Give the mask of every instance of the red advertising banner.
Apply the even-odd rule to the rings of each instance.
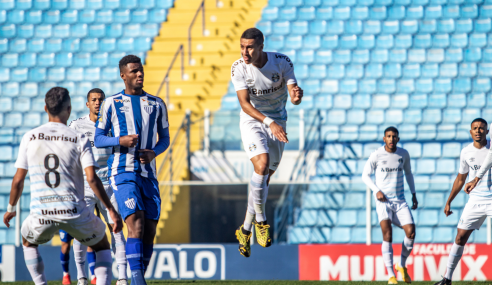
[[[370,245],[371,246],[357,244],[349,245],[299,245],[299,280],[341,280],[364,281],[380,280],[385,282],[389,278],[383,261],[380,244]],[[407,261],[407,267],[410,277],[415,281],[423,281],[440,280],[445,272],[450,249],[453,244],[415,244],[412,252]],[[465,246],[464,254],[453,275],[453,281],[464,280],[492,280],[492,245],[480,244],[470,244]],[[400,261],[401,244],[393,244],[395,264]],[[398,280],[402,280],[400,275],[396,272]]]

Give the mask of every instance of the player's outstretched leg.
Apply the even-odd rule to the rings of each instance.
[[[85,266],[87,251],[88,247],[82,244],[78,241],[74,239],[73,245],[74,257],[77,270],[77,277],[78,281],[77,285],[86,285],[88,284]]]
[[[465,245],[473,231],[473,229],[467,230],[458,228],[457,236],[453,245],[450,251],[447,265],[447,269],[445,274],[442,280],[434,284],[437,285],[446,285],[451,284],[452,277],[455,269],[461,258],[463,254],[464,248]]]
[[[40,255],[39,250],[37,245],[33,245],[29,244],[25,239],[23,242],[23,249],[25,262],[28,269],[35,284],[36,285],[47,285],[47,281],[44,272],[44,263]]]
[[[256,221],[254,222],[255,228],[256,238],[259,244],[264,247],[269,247],[272,243],[269,230],[270,226],[267,224],[265,208],[267,195],[268,195],[268,186],[267,181],[269,175],[260,175],[254,172],[250,183],[251,187],[251,193],[253,197],[253,205],[255,212],[255,217]]]
[[[112,259],[110,246],[107,238],[104,235],[103,239],[96,244],[90,247],[96,256],[96,260],[94,272],[97,281],[97,285],[111,285],[112,273],[111,269],[112,267]]]
[[[390,219],[385,219],[380,222],[380,224],[383,236],[382,249],[381,247],[382,252],[383,260],[388,272],[389,277],[388,284],[397,284],[396,277],[393,268],[393,259],[392,236],[392,227]]]
[[[253,200],[251,193],[248,196],[248,207],[243,225],[238,228],[235,233],[236,237],[239,242],[239,250],[240,254],[248,258],[251,254],[250,240],[252,236],[251,229],[252,231],[252,225],[255,218],[255,213],[252,200]]]
[[[396,264],[395,268],[401,273],[404,282],[409,283],[411,283],[411,279],[407,271],[406,265],[406,261],[411,252],[413,248],[414,241],[415,235],[415,225],[413,224],[408,224],[403,226],[405,233],[404,242],[403,240],[402,246],[401,259],[400,264]]]

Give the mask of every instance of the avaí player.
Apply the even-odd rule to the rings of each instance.
[[[300,104],[303,94],[302,89],[297,86],[293,64],[289,58],[283,54],[263,51],[263,44],[264,38],[262,32],[254,27],[243,32],[240,41],[242,58],[233,63],[231,70],[231,77],[241,106],[240,121],[240,127],[243,146],[254,166],[254,171],[249,185],[250,190],[246,215],[244,223],[236,232],[236,236],[239,242],[239,252],[246,257],[250,257],[250,247],[251,229],[254,221],[258,243],[264,247],[270,246],[272,241],[269,232],[269,226],[266,220],[265,205],[267,197],[269,180],[279,165],[284,149],[284,144],[288,142],[286,130],[287,113],[285,107],[290,94],[291,102],[295,105]]]

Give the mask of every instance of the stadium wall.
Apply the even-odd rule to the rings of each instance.
[[[266,249],[254,245],[251,258],[245,258],[237,253],[237,244],[160,244],[155,246],[153,255],[146,275],[147,279],[166,279],[265,280],[349,280],[356,281],[387,280],[386,270],[383,263],[379,244],[369,245],[274,245]],[[413,281],[439,280],[444,273],[451,244],[416,244],[407,262],[408,271]],[[467,244],[465,248],[463,257],[454,274],[453,280],[492,280],[492,271],[487,269],[492,268],[492,245],[480,244]],[[30,280],[24,261],[22,247],[1,246],[0,263],[1,281],[17,281]],[[40,250],[44,260],[48,280],[61,280],[62,272],[58,262],[49,263],[48,256],[54,256],[59,253],[60,247],[42,246]],[[395,243],[394,248],[395,263],[399,261],[401,246]],[[113,267],[113,275],[117,274],[115,261]],[[73,261],[70,270],[75,271]]]

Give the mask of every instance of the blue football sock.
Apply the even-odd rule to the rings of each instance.
[[[63,270],[64,273],[68,273],[69,271],[69,261],[70,255],[69,253],[65,254],[64,255],[61,251],[60,253],[60,260]]]
[[[144,272],[146,271],[151,259],[153,252],[153,244],[143,244],[143,258]]]
[[[94,252],[87,252],[87,260],[89,265],[90,273],[91,271],[91,276],[95,276],[94,271],[95,266],[96,262],[96,253]]]
[[[132,283],[135,282],[135,285],[145,285],[146,283],[144,277],[143,253],[143,246],[142,239],[134,238],[128,238],[126,245],[126,254],[128,262],[130,267],[132,278]]]

